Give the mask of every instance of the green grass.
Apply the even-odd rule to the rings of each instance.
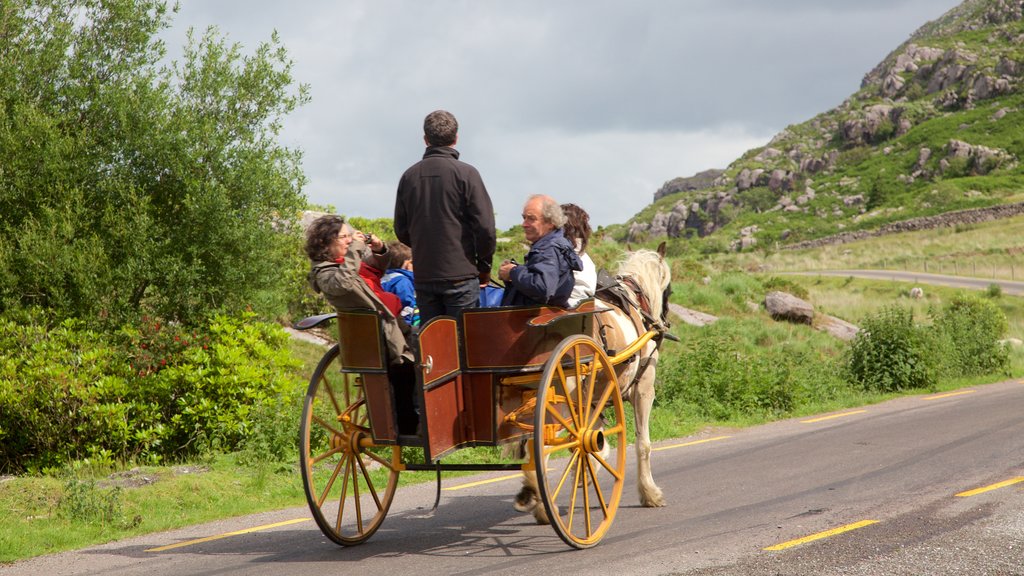
[[[711,260],[708,265],[719,271],[738,270],[807,271],[830,269],[885,269],[929,272],[943,274],[1019,280],[1024,280],[1024,215],[1012,218],[981,223],[869,238],[852,243],[831,245],[813,249],[721,254]]]

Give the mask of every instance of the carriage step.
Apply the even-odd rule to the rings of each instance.
[[[399,434],[397,438],[399,446],[423,446],[423,440],[420,436],[416,435],[403,434]]]

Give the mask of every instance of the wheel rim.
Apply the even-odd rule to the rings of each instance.
[[[300,466],[306,498],[315,521],[326,536],[340,545],[360,544],[376,532],[386,516],[397,488],[399,472],[395,463],[400,462],[400,446],[374,446],[359,375],[342,373],[337,344],[325,354],[314,372],[306,396],[300,430]]]
[[[535,415],[534,461],[536,465],[540,497],[553,527],[561,539],[574,548],[588,548],[598,543],[611,525],[620,501],[624,482],[626,453],[626,431],[623,404],[613,366],[604,351],[591,337],[581,335],[568,337],[559,344],[546,365],[538,391]],[[604,457],[600,452],[607,447],[609,453]]]

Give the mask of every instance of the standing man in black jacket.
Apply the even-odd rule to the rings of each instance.
[[[424,140],[427,147],[423,159],[409,168],[402,176],[397,191],[394,221],[395,232],[398,239],[412,248],[415,265],[415,288],[422,324],[442,314],[454,315],[463,308],[477,306],[480,286],[489,280],[496,239],[492,203],[478,171],[472,166],[459,160],[459,152],[454,148],[458,135],[458,122],[450,112],[439,110],[428,114],[424,122]]]

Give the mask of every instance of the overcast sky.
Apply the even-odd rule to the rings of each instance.
[[[189,26],[200,32],[212,24],[249,54],[276,29],[295,63],[295,80],[311,85],[312,102],[285,119],[284,145],[303,150],[309,201],[332,205],[345,216],[392,217],[396,184],[403,170],[423,156],[422,118],[432,110],[449,109],[460,120],[460,158],[478,168],[491,195],[500,229],[518,224],[522,202],[532,193],[548,193],[561,202],[574,202],[589,210],[594,226],[622,223],[652,202],[655,191],[666,181],[710,168],[723,168],[751,148],[762,146],[781,129],[834,107],[859,88],[863,76],[919,27],[958,4],[960,0],[576,0],[456,1],[338,0],[283,2],[276,0],[182,0],[172,28],[164,35],[172,52],[179,52]]]

